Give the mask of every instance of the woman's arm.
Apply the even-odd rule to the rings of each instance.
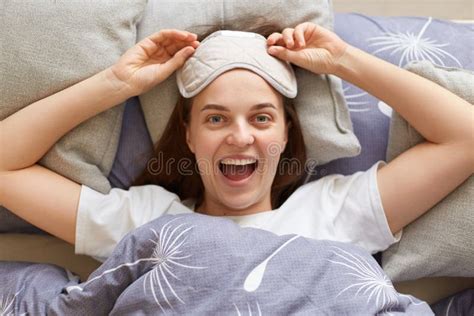
[[[396,232],[423,214],[468,178],[474,171],[474,109],[471,104],[438,85],[417,75],[402,69],[353,47],[349,46],[345,53],[340,59],[335,75],[356,85],[388,104],[414,127],[428,141],[412,148],[400,155],[379,171],[377,177],[382,203],[392,232]]]
[[[302,23],[294,29],[284,29],[283,34],[277,33],[270,35],[267,41],[269,48],[269,53],[315,73],[333,74],[361,88],[388,104],[403,117],[430,142],[437,143],[472,140],[473,136],[473,110],[470,104],[449,91],[430,81],[407,71],[349,45],[343,41],[334,33],[312,23]],[[301,41],[302,45],[297,44]]]
[[[81,186],[74,182],[48,169],[37,164],[23,169],[12,171],[2,171],[0,174],[0,204],[30,223],[71,244],[75,244],[76,222],[76,214],[79,201]]]
[[[0,122],[0,171],[8,171],[20,169],[33,165],[48,151],[55,142],[69,131],[84,121],[124,101],[128,98],[146,91],[166,79],[175,69],[179,68],[194,51],[198,44],[195,40],[197,35],[184,31],[170,30],[163,30],[146,38],[130,49],[123,55],[115,65],[77,84],[28,106]]]
[[[0,122],[0,142],[1,146],[0,165],[0,170],[9,171],[21,169],[35,164],[63,135],[84,121],[109,108],[126,100],[127,96],[123,85],[113,75],[109,68],[77,84],[44,99],[38,101],[22,109]]]
[[[472,105],[434,83],[348,45],[335,34],[311,23],[303,23],[292,29],[285,29],[282,34],[278,33],[272,34],[268,39],[269,53],[316,73],[334,74],[349,82],[360,87],[388,104],[403,117],[429,141],[421,144],[410,149],[379,170],[377,175],[379,190],[387,219],[391,229],[395,233],[427,211],[469,177],[474,172],[474,114]]]
[[[70,130],[82,122],[126,99],[125,91],[108,69],[73,86],[30,105],[0,122],[0,203],[18,216],[38,227],[70,243],[74,243],[75,235],[76,212],[80,193],[80,185],[43,167],[35,164],[49,149],[60,138]]]
[[[438,85],[437,84],[376,57],[349,45],[345,52],[338,61],[334,74],[366,91],[389,105],[412,125],[427,140],[434,143],[448,143],[458,141],[473,140],[473,118],[474,113],[471,104]]]
[[[134,95],[144,92],[164,80],[188,59],[199,44],[196,40],[196,35],[185,31],[163,30],[146,38],[127,51],[115,65],[75,85],[28,106],[0,122],[0,204],[31,223],[69,242],[74,243],[77,207],[79,199],[80,185],[35,164],[59,138],[82,122]]]

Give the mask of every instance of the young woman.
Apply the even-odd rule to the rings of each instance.
[[[348,176],[329,176],[296,189],[301,177],[280,177],[277,171],[282,156],[304,158],[300,128],[292,107],[284,96],[259,75],[247,69],[235,68],[221,74],[193,98],[181,99],[164,134],[181,140],[181,157],[191,157],[198,164],[199,174],[162,178],[153,185],[134,187],[127,191],[114,189],[106,196],[71,181],[35,164],[60,137],[85,120],[133,96],[143,93],[164,80],[184,64],[200,45],[195,34],[177,30],[163,30],[144,39],[125,53],[115,65],[84,81],[24,108],[0,123],[0,170],[1,184],[0,203],[22,218],[60,238],[76,245],[76,252],[103,257],[107,257],[121,237],[130,230],[164,213],[173,214],[194,211],[215,216],[226,216],[243,226],[253,226],[279,233],[296,233],[307,237],[329,239],[355,243],[372,252],[381,251],[397,240],[393,235],[425,212],[472,175],[474,167],[473,109],[471,105],[438,85],[383,61],[347,44],[332,32],[311,23],[303,23],[295,27],[271,34],[266,40],[268,54],[318,74],[333,74],[363,89],[391,106],[428,140],[410,149],[388,164],[380,162],[367,171]],[[153,181],[154,175],[146,175],[143,183]],[[170,148],[164,140],[157,148]],[[276,152],[268,150],[270,144],[280,149]]]

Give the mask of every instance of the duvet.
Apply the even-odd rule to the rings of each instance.
[[[391,282],[370,254],[353,245],[329,241],[308,239],[297,235],[278,236],[263,230],[239,227],[230,220],[196,214],[163,216],[129,233],[117,246],[113,253],[86,281],[81,283],[72,273],[53,265],[15,262],[0,262],[0,315],[149,315],[153,314],[178,315],[188,314],[197,315],[350,315],[434,315],[428,305],[414,297],[397,293]]]

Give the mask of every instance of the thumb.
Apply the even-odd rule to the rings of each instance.
[[[189,57],[194,53],[195,49],[191,46],[186,46],[174,54],[175,55],[163,64],[161,66],[161,70],[162,74],[166,77],[170,76],[172,73],[182,66]]]
[[[281,46],[272,46],[268,48],[268,53],[273,56],[301,67],[305,68],[305,59],[301,51],[293,51]]]

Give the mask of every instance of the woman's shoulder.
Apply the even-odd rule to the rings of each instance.
[[[298,203],[300,204],[306,201],[326,201],[329,199],[335,199],[337,200],[346,197],[351,192],[355,192],[355,187],[365,186],[369,186],[373,188],[377,188],[376,181],[376,176],[379,166],[386,163],[382,161],[379,161],[365,171],[359,171],[350,175],[334,174],[328,175],[314,181],[307,182],[297,189],[293,193],[283,205],[288,204]]]
[[[81,200],[86,199],[96,199],[113,201],[114,200],[133,200],[143,202],[161,201],[162,202],[180,201],[178,195],[172,192],[171,192],[160,186],[152,184],[146,184],[148,185],[133,186],[128,188],[113,188],[107,193],[101,193],[85,185],[82,185],[81,190]]]

